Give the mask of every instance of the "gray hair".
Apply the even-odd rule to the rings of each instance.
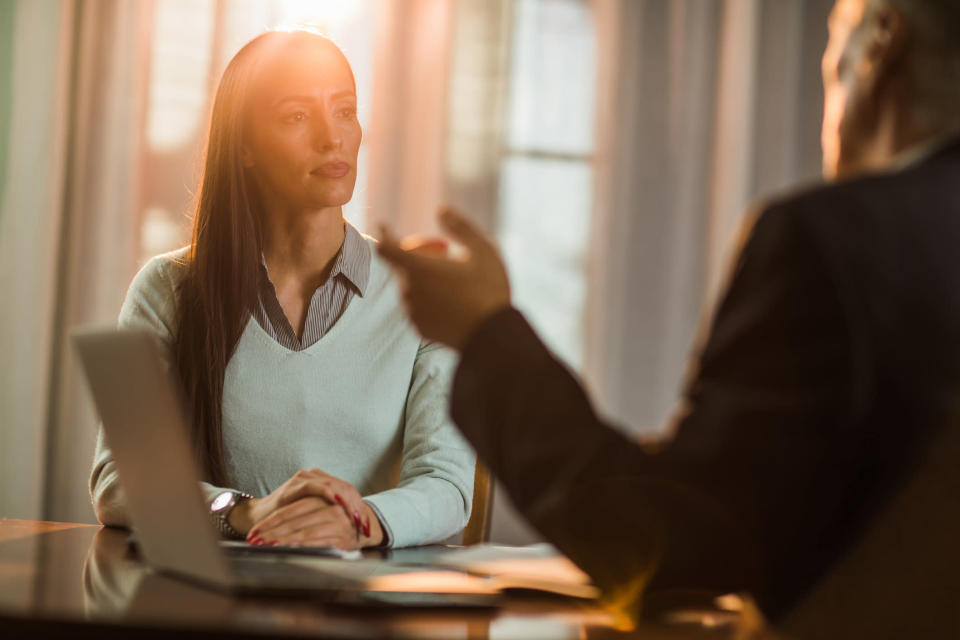
[[[902,14],[907,24],[910,34],[904,69],[908,77],[909,88],[915,99],[912,111],[922,124],[934,128],[960,126],[960,0],[869,0],[868,12],[884,5],[894,7]]]

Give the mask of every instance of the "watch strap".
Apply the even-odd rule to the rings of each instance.
[[[229,516],[233,509],[240,503],[253,498],[253,496],[244,492],[233,490],[228,490],[235,494],[235,499],[226,507],[218,511],[211,512],[216,527],[218,532],[223,538],[237,540],[242,540],[245,536],[234,528],[229,521]]]

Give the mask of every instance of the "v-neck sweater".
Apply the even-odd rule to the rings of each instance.
[[[473,486],[474,454],[448,418],[448,398],[455,354],[436,345],[423,342],[405,317],[397,285],[387,265],[371,250],[370,278],[364,296],[354,296],[340,318],[317,342],[297,352],[278,344],[251,316],[225,371],[222,406],[225,459],[231,488],[259,496],[267,495],[301,469],[319,468],[354,485],[379,517],[390,546],[399,547],[442,541],[463,528],[470,514]],[[154,331],[169,351],[175,331],[175,292],[182,277],[184,249],[152,259],[133,280],[119,318],[120,327],[144,327]],[[100,434],[91,479],[91,496],[99,519],[106,524],[128,524],[112,458]],[[203,485],[208,499],[225,489]]]

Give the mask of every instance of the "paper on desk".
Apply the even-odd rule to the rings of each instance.
[[[453,593],[486,593],[516,589],[543,591],[578,598],[596,598],[600,593],[590,582],[589,577],[551,545],[540,544],[521,547],[490,545],[477,545],[445,553],[437,557],[434,566],[437,570],[415,574],[394,574],[375,578],[370,581],[376,588],[386,590],[404,590],[426,585],[433,579],[439,585],[454,589]],[[458,570],[454,572],[439,570],[444,568]]]
[[[442,565],[493,576],[533,579],[583,585],[590,583],[590,577],[550,544],[544,543],[517,547],[487,544],[470,546],[444,554],[439,560]]]

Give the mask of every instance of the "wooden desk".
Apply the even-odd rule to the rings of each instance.
[[[82,637],[170,637],[175,630],[178,636],[243,638],[270,635],[297,637],[448,639],[513,638],[564,639],[622,637],[661,638],[733,638],[733,631],[677,626],[644,627],[628,635],[610,630],[610,617],[596,607],[549,598],[515,598],[498,610],[385,610],[333,607],[314,601],[229,597],[154,573],[129,553],[125,545],[126,531],[87,525],[0,519],[0,636],[56,632]]]

